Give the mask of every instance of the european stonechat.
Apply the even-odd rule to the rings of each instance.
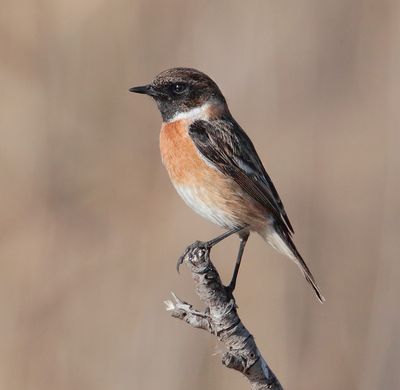
[[[209,248],[235,232],[240,236],[240,245],[235,268],[229,289],[233,291],[244,249],[250,232],[256,232],[277,250],[287,256],[295,262],[313,288],[319,300],[323,303],[324,299],[311,272],[298,251],[292,239],[293,229],[277,191],[262,163],[251,140],[231,115],[225,99],[216,83],[209,77],[200,71],[189,68],[173,68],[160,73],[150,84],[131,88],[131,92],[149,95],[155,100],[163,120],[160,136],[160,148],[163,163],[177,192],[192,209],[202,216],[227,230],[224,234],[208,242]]]

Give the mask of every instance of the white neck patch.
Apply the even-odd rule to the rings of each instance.
[[[176,113],[168,122],[172,122],[180,120],[189,120],[193,121],[198,120],[207,120],[209,119],[209,115],[210,103],[206,103],[202,105],[202,106],[194,108],[188,111],[184,112]]]

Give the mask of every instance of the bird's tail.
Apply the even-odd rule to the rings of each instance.
[[[272,223],[274,224],[269,225],[263,237],[266,241],[278,251],[287,256],[295,262],[302,272],[307,281],[313,288],[317,297],[322,304],[325,300],[310,270],[301,256],[296,247],[289,233],[284,231],[277,223]]]

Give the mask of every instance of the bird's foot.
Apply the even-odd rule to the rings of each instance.
[[[179,258],[176,267],[178,274],[179,274],[180,267],[182,264],[186,256],[188,256],[192,251],[202,249],[208,251],[211,249],[212,245],[210,242],[196,241],[195,242],[191,244],[186,248],[184,252]]]
[[[232,283],[232,281],[229,285],[225,286],[225,289],[228,299],[231,300],[235,301],[235,299],[233,295],[233,293],[235,289],[235,284],[237,283]]]

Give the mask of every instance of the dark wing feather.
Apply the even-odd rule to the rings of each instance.
[[[266,208],[274,216],[275,220],[288,234],[293,233],[293,229],[285,211],[281,200],[270,178],[264,168],[250,139],[237,123],[230,119],[229,121],[225,120],[219,120],[207,121],[199,120],[192,123],[189,128],[189,135],[200,153],[207,160],[220,171],[229,176],[246,192]]]

